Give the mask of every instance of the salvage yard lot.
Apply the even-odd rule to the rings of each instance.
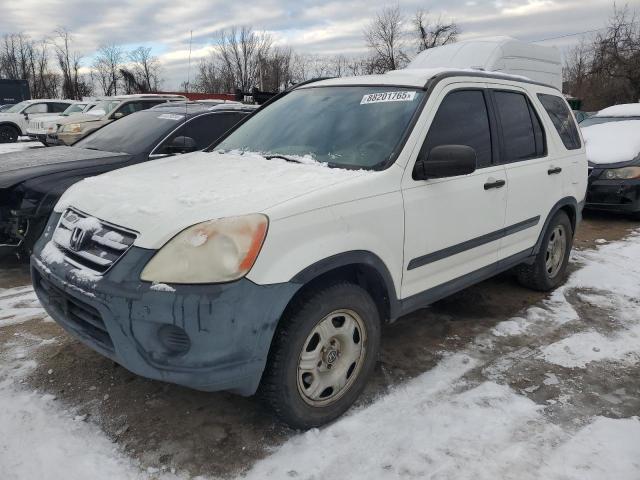
[[[137,377],[68,336],[42,312],[30,287],[27,267],[4,263],[0,273],[0,443],[0,478],[93,478],[220,478],[245,474],[250,478],[479,478],[636,479],[640,477],[640,330],[640,231],[637,223],[621,218],[589,215],[579,230],[568,283],[548,296],[518,287],[509,274],[482,283],[384,328],[382,357],[364,398],[346,417],[325,428],[301,434],[276,424],[257,399],[222,393],[204,393]]]

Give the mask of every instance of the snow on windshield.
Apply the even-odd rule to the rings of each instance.
[[[640,153],[640,120],[630,120],[615,122],[598,124],[589,126],[582,129],[583,136],[585,140],[587,158],[590,162],[598,164],[609,164],[630,161],[636,159]]]

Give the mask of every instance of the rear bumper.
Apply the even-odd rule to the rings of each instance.
[[[174,286],[175,291],[154,291],[150,284],[139,280],[139,274],[154,252],[133,247],[99,280],[88,278],[67,262],[46,263],[40,255],[51,234],[46,233],[36,246],[31,264],[34,289],[45,309],[55,321],[89,347],[133,372],[142,376],[206,391],[229,390],[248,396],[256,392],[265,366],[273,334],[284,309],[299,287],[295,284],[257,285],[245,279],[228,284]],[[58,215],[54,215],[50,224],[57,221]]]
[[[585,209],[594,210],[613,211],[625,213],[635,213],[640,212],[640,180],[635,179],[629,180],[613,180],[596,179],[590,180],[587,192]]]

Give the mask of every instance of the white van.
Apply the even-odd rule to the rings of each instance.
[[[563,281],[576,227],[580,220],[587,182],[587,163],[581,137],[566,101],[558,90],[540,83],[483,72],[410,69],[379,75],[326,80],[299,85],[260,109],[207,150],[122,169],[75,184],[62,197],[32,255],[32,277],[37,295],[52,318],[90,347],[140,375],[208,391],[229,390],[248,396],[259,390],[280,418],[298,429],[319,426],[343,414],[360,395],[375,366],[381,339],[381,325],[507,269],[516,268],[521,283],[534,289],[551,290]]]

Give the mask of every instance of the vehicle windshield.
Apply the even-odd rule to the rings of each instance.
[[[7,113],[17,113],[21,111],[23,109],[30,104],[29,102],[25,101],[23,101],[13,106],[4,112]]]
[[[65,111],[61,113],[61,116],[69,116],[70,114],[82,112],[87,104],[71,104]]]
[[[215,151],[222,152],[235,150],[260,153],[265,156],[281,156],[294,160],[306,157],[333,167],[367,169],[383,168],[397,154],[412,119],[422,102],[424,91],[402,87],[360,86],[340,86],[336,87],[314,87],[295,90],[253,116],[227,138],[215,147]]]
[[[154,147],[172,131],[184,122],[184,115],[147,110],[131,114],[107,125],[75,143],[74,147],[113,152],[121,152],[135,155],[151,151]]]
[[[98,116],[103,116],[108,114],[118,106],[122,102],[119,100],[106,100],[104,101],[100,101],[89,111],[85,113]]]
[[[586,119],[579,123],[580,128],[584,128],[590,126],[604,123],[625,121],[634,120],[640,120],[640,117],[598,117],[594,116]]]

